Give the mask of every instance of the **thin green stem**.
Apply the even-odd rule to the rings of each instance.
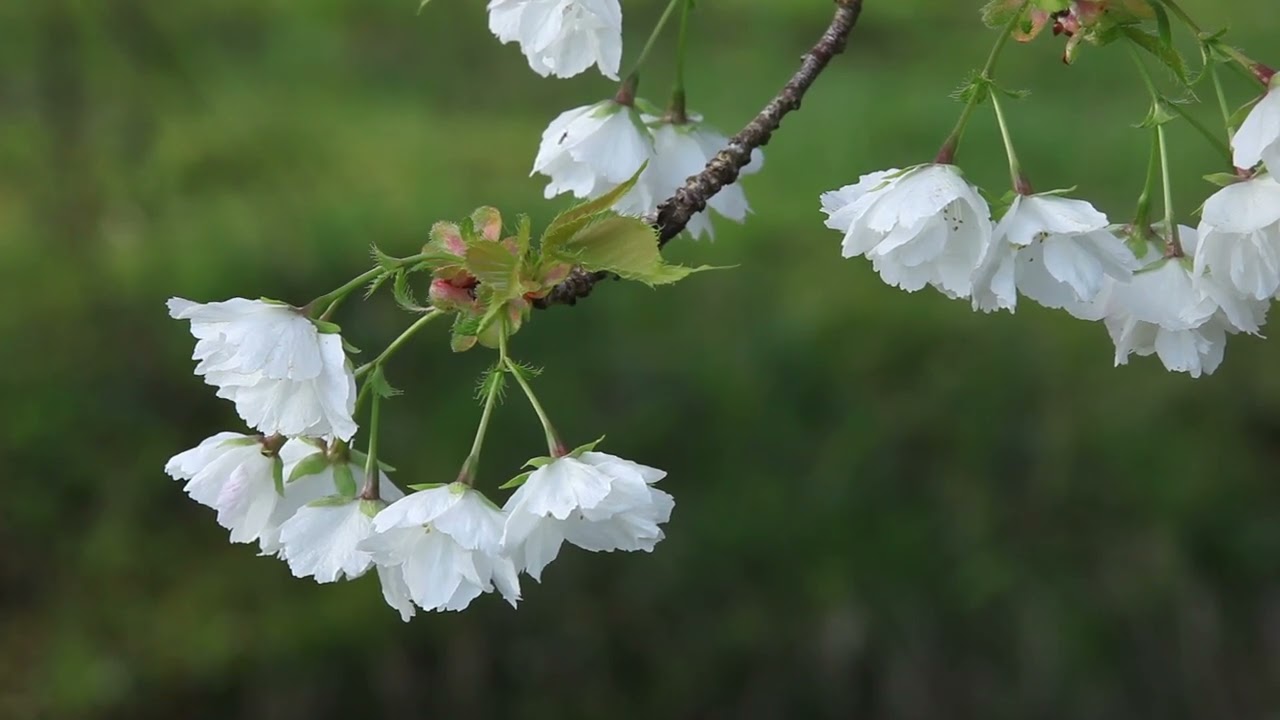
[[[984,94],[976,92],[970,96],[963,109],[955,127],[941,148],[935,162],[943,164],[952,164],[970,118]],[[979,76],[980,80],[987,83],[992,82],[994,70],[1004,49],[1021,20],[1031,0],[1023,0],[1016,13],[1002,31],[991,51]]]
[[[1228,143],[1232,142],[1234,138],[1231,126],[1231,121],[1232,113],[1227,99],[1225,94],[1224,87],[1221,80],[1217,63],[1211,60],[1209,66],[1209,70],[1219,108],[1221,113]]]
[[[553,457],[562,457],[567,451],[555,430],[548,415],[534,393],[522,370],[508,359],[506,363],[508,369],[515,378],[538,417],[544,431],[549,453]]]
[[[628,79],[635,77],[653,49],[659,36],[674,12],[676,6],[685,0],[670,0],[670,1],[652,30],[650,35],[628,74]]]
[[[688,28],[692,5],[692,0],[682,0],[681,18],[679,26],[675,70],[675,78],[671,100],[668,110],[668,120],[675,124],[682,124],[687,123],[687,100],[685,80]]]
[[[1012,185],[1016,193],[1023,195],[1032,195],[1033,191],[1029,181],[1023,172],[1013,143],[1009,126],[999,96],[999,91],[993,89],[991,98],[1007,156]]]
[[[373,360],[361,366],[355,370],[354,374],[358,378],[369,372],[375,367],[384,363],[395,353],[399,350],[420,330],[443,313],[435,308],[430,308],[416,321],[394,340]]]
[[[1204,32],[1200,27],[1180,5],[1176,0],[1161,0],[1162,4],[1166,7],[1188,27],[1195,35],[1199,35]]]
[[[1168,241],[1166,256],[1171,257],[1183,257],[1185,253],[1181,244],[1179,229],[1174,214],[1173,197],[1167,138],[1167,134],[1163,125],[1158,125],[1157,131],[1160,153],[1166,228]]]
[[[457,481],[470,486],[474,484],[483,445],[501,387],[501,382],[491,377],[487,382],[489,386],[486,394],[484,408],[470,452],[461,470]],[[502,372],[501,367],[497,365],[492,372]]]
[[[327,319],[345,297],[355,290],[362,287],[388,271],[380,266],[365,272],[349,281],[340,287],[311,301],[306,307],[313,311],[320,308],[324,308],[324,314],[323,319]]]
[[[365,477],[360,497],[365,500],[380,500],[380,469],[378,463],[378,448],[381,396],[375,393],[372,402],[369,422],[367,456],[364,470]]]
[[[1144,187],[1138,201],[1134,222],[1135,229],[1145,237],[1149,237],[1151,221],[1151,208],[1154,191],[1159,180],[1160,168],[1160,143],[1158,131],[1153,130],[1151,134],[1151,149],[1148,169]]]

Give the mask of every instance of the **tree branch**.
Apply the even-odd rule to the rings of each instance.
[[[686,184],[660,205],[650,219],[658,233],[659,246],[663,246],[683,231],[693,216],[705,209],[708,201],[723,188],[737,181],[740,171],[749,163],[754,150],[767,144],[787,114],[800,108],[803,97],[834,57],[845,49],[848,39],[860,16],[863,0],[835,0],[837,8],[831,23],[815,46],[803,56],[801,67],[780,91],[751,122],[729,141],[728,146],[710,160],[702,172],[687,179]],[[571,275],[535,304],[539,309],[559,304],[574,305],[578,299],[588,296],[598,282],[609,277],[609,273],[575,269]]]

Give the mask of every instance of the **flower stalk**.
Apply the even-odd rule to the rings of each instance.
[[[953,164],[959,146],[969,122],[977,106],[983,98],[983,92],[973,92],[968,98],[955,127],[944,143],[935,159],[937,164]],[[990,85],[993,81],[993,73],[1001,55],[1022,19],[1030,0],[1024,0],[1014,15],[1002,30],[987,59],[976,81]]]

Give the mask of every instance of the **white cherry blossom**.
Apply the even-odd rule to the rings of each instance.
[[[1250,112],[1233,137],[1233,161],[1235,166],[1246,169],[1254,168],[1259,162],[1263,162],[1270,171],[1280,171],[1280,75],[1276,75],[1272,80],[1269,90]]]
[[[972,276],[993,237],[989,205],[954,165],[930,164],[904,170],[891,169],[863,176],[858,183],[822,195],[822,210],[828,215],[826,225],[845,234],[841,250],[844,257],[866,256],[886,283],[914,293],[929,284],[953,299],[972,295]]]
[[[531,174],[541,174],[551,178],[543,193],[548,199],[567,192],[579,198],[598,197],[630,179],[653,155],[653,140],[635,108],[607,99],[594,105],[581,107],[564,112],[553,121],[544,132]]]
[[[561,545],[566,541],[590,551],[651,551],[664,536],[660,526],[669,520],[675,500],[668,494],[650,486],[665,477],[666,472],[603,453],[588,451],[577,457],[567,456],[556,459],[533,471],[506,503],[507,518],[501,543],[520,569],[539,581],[543,570],[558,554]]]
[[[520,596],[517,572],[511,561],[500,553],[500,543],[505,516],[479,492],[459,483],[416,492],[386,507],[373,519],[373,534],[360,543],[360,549],[371,554],[380,567],[399,568],[405,584],[397,588],[422,609],[459,611],[466,608],[480,594],[497,589],[514,608]]]
[[[256,541],[266,530],[279,499],[275,483],[276,463],[281,462],[263,445],[261,437],[224,431],[206,439],[196,447],[178,454],[168,461],[164,471],[175,479],[185,480],[184,489],[192,499],[217,511],[217,523],[230,531],[230,542],[245,543]]]
[[[541,76],[572,77],[595,65],[608,78],[617,80],[622,51],[622,13],[619,0],[491,0],[488,5],[490,31],[503,43],[517,42],[533,70]]]
[[[236,298],[221,302],[201,304],[174,297],[167,302],[171,317],[190,321],[192,334],[197,338],[193,359],[199,361],[194,372],[218,389],[217,396],[234,401],[238,414],[252,427],[269,435],[351,438],[358,429],[352,417],[356,393],[354,379],[338,333],[321,333],[313,322],[295,308],[272,302]]]
[[[1019,293],[1049,308],[1060,308],[1094,299],[1102,289],[1106,277],[1125,282],[1138,266],[1137,259],[1110,230],[1108,218],[1087,202],[1051,194],[1017,196],[1008,211],[995,227],[992,240],[974,276],[973,306],[976,311],[1015,310]]]
[[[312,501],[300,508],[279,527],[280,554],[296,577],[313,577],[318,583],[329,583],[344,577],[349,579],[361,576],[373,565],[372,555],[356,547],[372,533],[374,513],[388,502],[393,502],[403,497],[403,493],[383,475],[380,479],[381,502],[331,496]],[[351,464],[357,487],[363,484],[364,470]],[[332,468],[325,471],[332,482]]]
[[[1222,188],[1205,202],[1199,227],[1200,245],[1195,258],[1194,270],[1198,280],[1209,273],[1218,284],[1227,286],[1239,294],[1258,300],[1270,299],[1280,291],[1280,183],[1270,174]]]

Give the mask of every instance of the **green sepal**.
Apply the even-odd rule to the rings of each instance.
[[[1234,131],[1239,129],[1256,105],[1264,96],[1260,96],[1250,101],[1235,111],[1227,121],[1228,126]],[[1279,73],[1276,77],[1280,77]]]
[[[503,484],[499,486],[498,490],[504,490],[517,488],[524,484],[532,474],[532,470],[520,474]]]
[[[219,447],[244,447],[261,444],[260,438],[256,436],[248,436],[237,438],[230,438],[219,443]]]
[[[338,324],[328,321],[316,319],[311,319],[312,324],[316,327],[318,332],[322,334],[341,334],[341,329]]]
[[[409,272],[403,271],[395,272],[393,283],[393,296],[397,304],[406,311],[414,313],[424,313],[430,310],[430,307],[419,304],[409,284]]]
[[[449,483],[422,483],[420,484],[413,484],[407,485],[408,488],[415,491],[420,491],[436,489],[447,486]]]
[[[383,368],[381,364],[377,364],[365,382],[369,383],[373,392],[384,399],[394,397],[403,394],[403,392],[391,385],[385,376]]]
[[[1146,117],[1139,123],[1134,126],[1138,128],[1145,129],[1154,128],[1168,123],[1178,118],[1177,114],[1168,107],[1169,100],[1161,98],[1160,100],[1153,102]]]
[[[287,482],[292,483],[304,477],[317,474],[323,471],[330,466],[330,461],[324,452],[317,452],[304,458],[296,464],[290,473]]]
[[[351,503],[356,500],[353,493],[352,495],[332,495],[324,497],[308,503],[307,507],[334,507],[343,506]]]
[[[263,296],[260,296],[258,300],[261,302],[272,305],[290,307],[294,307],[290,305],[290,304],[280,300]]]
[[[525,463],[524,467],[528,467],[537,469],[554,462],[555,458],[547,456],[540,456],[531,459]]]
[[[599,444],[604,441],[605,436],[602,436],[595,441],[578,446],[567,454],[567,457],[578,458],[585,453],[594,451]]]
[[[1210,183],[1219,187],[1227,187],[1244,181],[1245,179],[1236,174],[1223,172],[1205,175],[1203,178]]]
[[[381,500],[365,499],[360,499],[360,509],[363,514],[370,518],[374,517],[388,504]]]
[[[277,493],[280,497],[284,495],[284,486],[285,484],[283,472],[284,464],[282,459],[278,455],[272,458],[272,474],[274,486]]]
[[[359,354],[363,351],[351,343],[344,337],[342,339],[342,343],[344,351],[348,354]]]
[[[336,488],[339,493],[349,498],[355,496],[357,492],[357,487],[352,466],[349,462],[339,462],[333,466],[333,472]]]
[[[477,315],[460,313],[456,316],[451,332],[450,348],[456,353],[465,352],[475,346],[480,328],[480,322],[481,318]]]

